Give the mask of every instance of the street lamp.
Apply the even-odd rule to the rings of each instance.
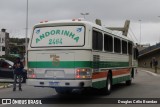
[[[160,42],[160,35],[159,37],[159,44]],[[160,18],[160,16],[157,17]]]
[[[79,13],[84,16],[84,18],[85,20],[85,16],[90,14],[88,13]]]
[[[139,41],[141,45],[141,21],[143,20],[139,20],[140,26],[140,41]]]
[[[27,53],[28,43],[28,38],[27,40],[28,34],[28,0],[27,0],[26,11],[26,31],[25,44],[25,63],[27,67],[27,57],[28,57]]]

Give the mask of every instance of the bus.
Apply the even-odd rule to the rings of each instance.
[[[104,27],[91,22],[79,19],[75,19],[71,20],[49,21],[45,21],[35,25],[33,31],[28,47],[28,75],[27,84],[32,86],[39,87],[46,87],[55,88],[56,92],[61,94],[71,92],[75,90],[96,89],[105,94],[111,94],[112,85],[117,84],[121,82],[126,82],[127,85],[130,85],[134,77],[134,73],[136,69],[137,63],[137,56],[134,51],[135,49],[136,51],[133,41],[127,37],[123,35],[116,35],[113,31],[108,29]]]

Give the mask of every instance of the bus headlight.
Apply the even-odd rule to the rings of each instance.
[[[91,74],[91,69],[87,68],[77,68],[76,70],[75,77],[78,79],[82,79],[91,78],[92,77]]]
[[[30,67],[27,71],[27,78],[36,78],[36,75],[34,73],[34,69],[30,69]]]

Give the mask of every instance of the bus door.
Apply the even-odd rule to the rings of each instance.
[[[133,51],[132,53],[133,49],[133,44],[130,42],[128,42],[128,48],[129,60],[129,67],[132,67],[132,59],[133,57],[132,55]]]

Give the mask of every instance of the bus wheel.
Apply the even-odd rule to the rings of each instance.
[[[102,93],[106,95],[109,95],[111,93],[112,83],[112,79],[111,81],[112,78],[110,73],[109,72],[107,78],[106,83],[106,87],[102,89]]]
[[[127,86],[131,85],[132,81],[133,80],[127,80],[126,83]]]

